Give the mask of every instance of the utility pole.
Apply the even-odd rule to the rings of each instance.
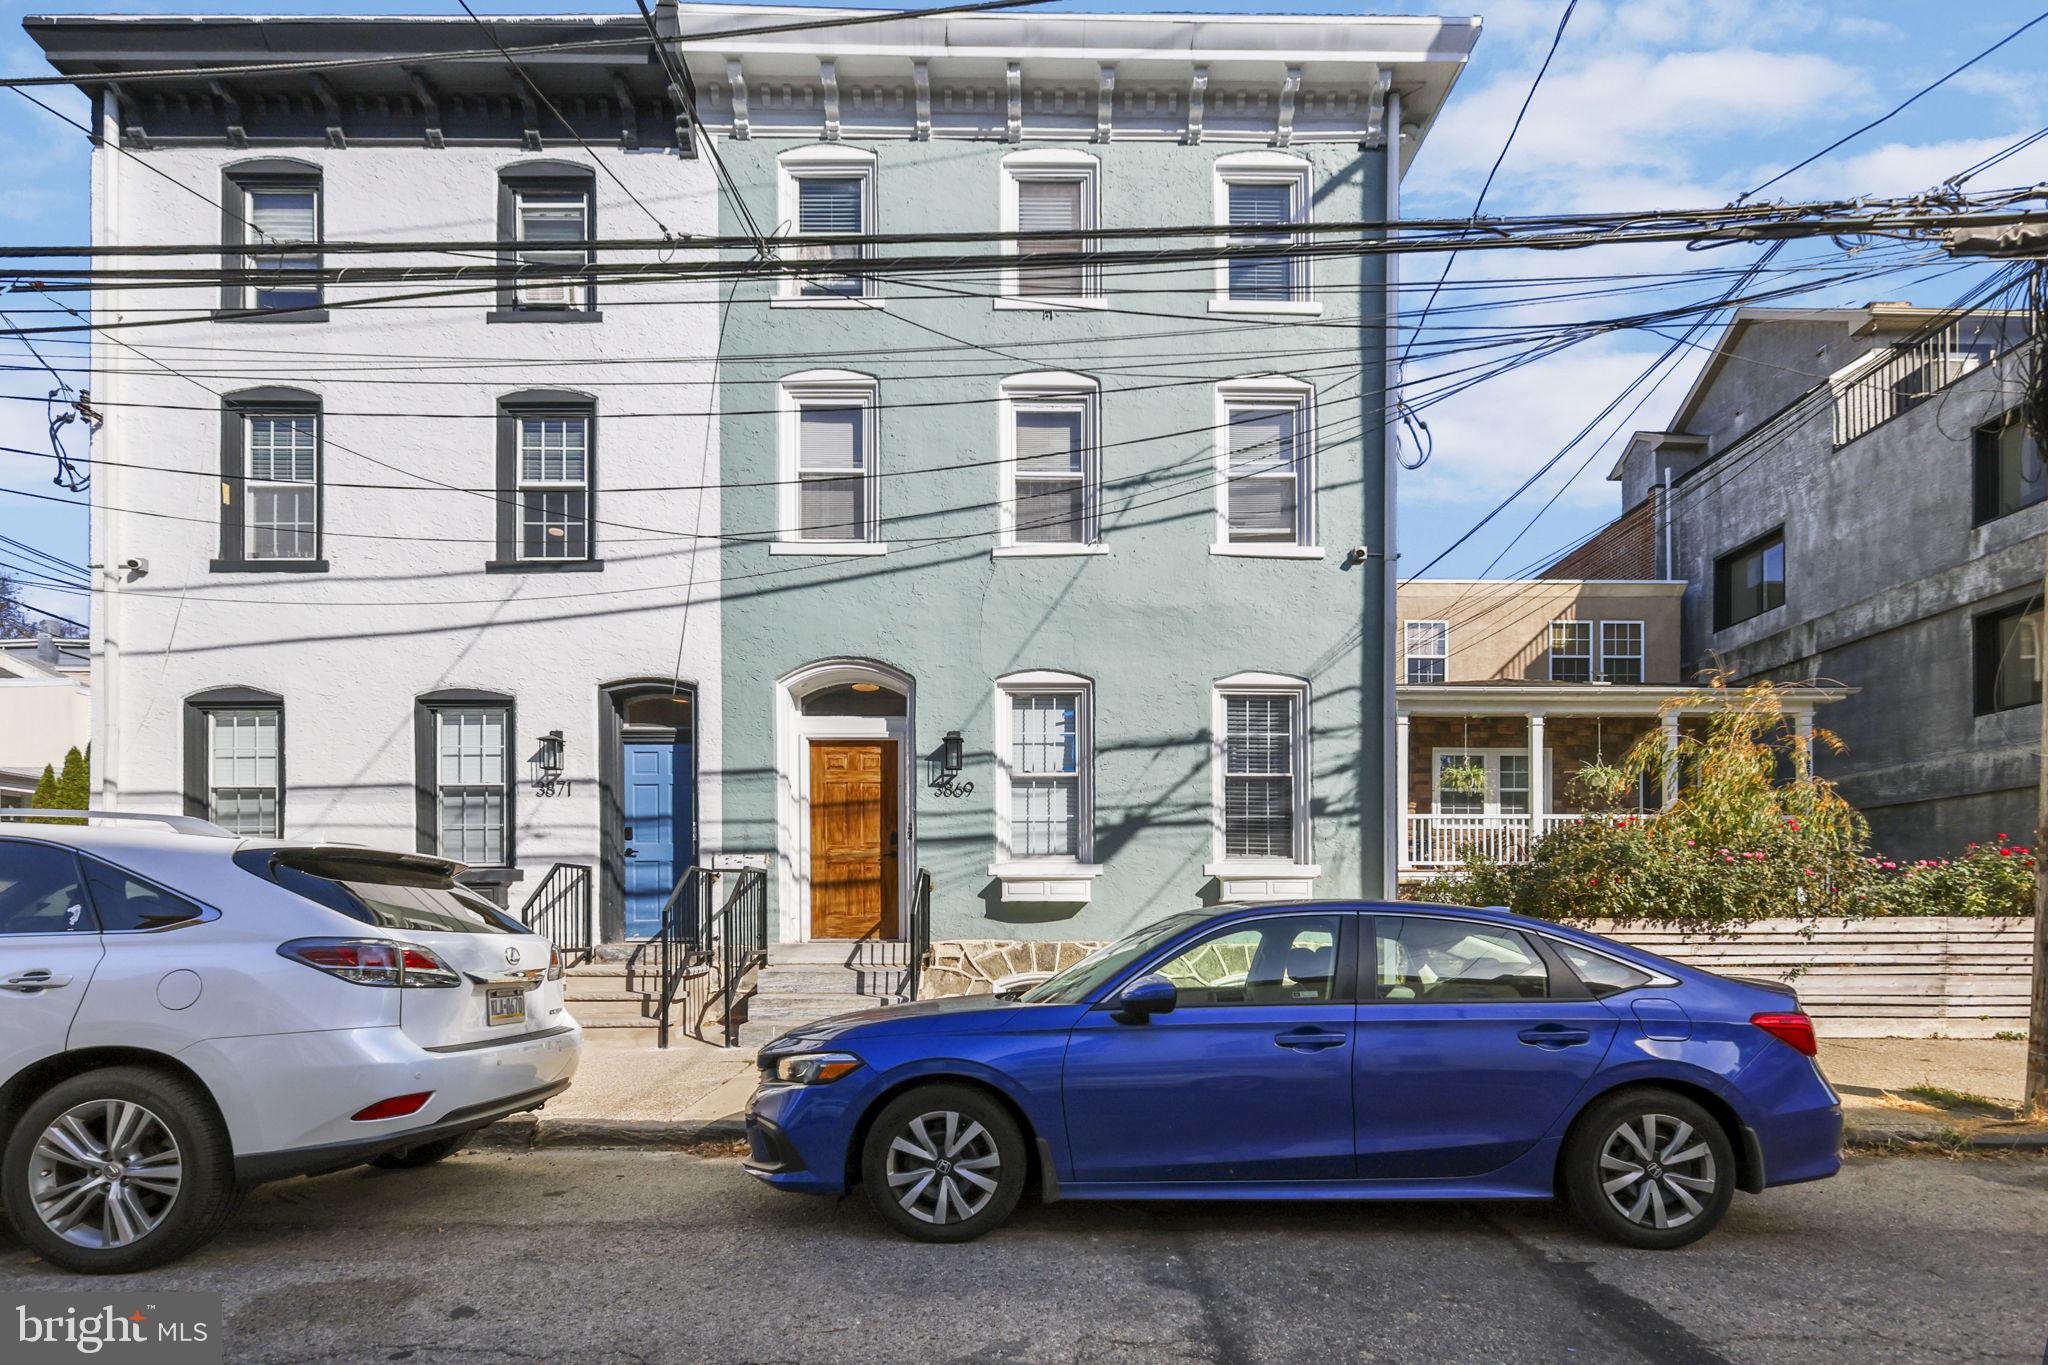
[[[2048,261],[2048,225],[2032,221],[1989,230],[1961,229],[1948,234],[1947,248],[1952,255],[2031,259],[2033,263],[2029,291],[2029,328],[2032,344],[2026,359],[2024,415],[2038,451],[2048,452],[2048,348],[2048,274],[2044,274],[2044,261]],[[2022,1112],[2048,1115],[2048,706],[2044,706],[2040,750],[2042,772],[2037,780],[2037,819],[2034,838],[2036,874],[2031,988]],[[2048,563],[2044,563],[2043,600],[2048,602]]]

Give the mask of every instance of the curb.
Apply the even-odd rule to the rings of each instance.
[[[1929,1124],[1912,1128],[1848,1126],[1843,1132],[1844,1149],[1907,1151],[1978,1152],[2048,1152],[2048,1129],[1996,1132],[1968,1132],[1956,1128]]]
[[[475,1146],[496,1150],[526,1151],[555,1148],[600,1148],[654,1150],[685,1150],[747,1141],[744,1120],[739,1114],[710,1119],[660,1120],[625,1120],[536,1117],[529,1114],[504,1119],[477,1133]]]

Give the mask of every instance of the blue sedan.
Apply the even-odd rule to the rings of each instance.
[[[921,1241],[966,1241],[1003,1222],[1029,1186],[1043,1199],[1564,1199],[1593,1230],[1636,1248],[1675,1249],[1706,1234],[1737,1192],[1824,1178],[1838,1171],[1842,1110],[1816,1065],[1813,1027],[1788,986],[1719,976],[1587,933],[1505,912],[1417,904],[1323,903],[1181,914],[1145,927],[1014,998],[954,997],[844,1015],[792,1030],[760,1051],[761,1083],[748,1108],[749,1173],[787,1191],[839,1196],[858,1183],[881,1219]]]

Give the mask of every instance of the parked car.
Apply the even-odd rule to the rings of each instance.
[[[98,824],[0,823],[0,1200],[23,1243],[48,1261],[79,1272],[126,1272],[162,1263],[203,1244],[229,1219],[246,1189],[265,1181],[356,1166],[421,1167],[453,1154],[480,1126],[540,1105],[569,1086],[580,1055],[581,1031],[564,1006],[560,961],[548,942],[455,881],[462,865],[435,857],[235,837],[203,821],[176,817],[98,817]]]
[[[1704,1235],[1723,1217],[1735,1193],[1828,1177],[1838,1170],[1842,1109],[1816,1065],[1813,1026],[1788,986],[1725,978],[1580,931],[1491,909],[1352,903],[1273,906],[1177,915],[1144,928],[1015,996],[954,997],[850,1014],[797,1028],[760,1050],[761,1083],[748,1108],[749,1173],[783,1191],[838,1195],[859,1184],[881,1219],[918,1240],[950,1242],[973,1238],[1004,1222],[1030,1184],[1046,1199],[1517,1199],[1562,1197],[1596,1231],[1635,1248],[1678,1248]]]

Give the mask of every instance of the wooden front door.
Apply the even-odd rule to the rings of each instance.
[[[818,741],[810,741],[811,938],[896,937],[898,889],[898,785],[895,741]]]

